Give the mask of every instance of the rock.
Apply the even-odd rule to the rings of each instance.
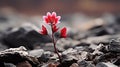
[[[44,50],[42,49],[37,49],[29,51],[29,55],[35,57],[41,57],[44,52]]]
[[[112,34],[112,33],[109,32],[107,28],[106,30],[106,27],[102,26],[97,26],[99,27],[96,27],[90,30],[90,34],[89,32],[90,36],[94,35],[92,36],[100,36]]]
[[[78,61],[74,59],[72,60],[63,60],[62,63],[57,66],[58,67],[70,67],[72,64],[77,62]]]
[[[14,64],[8,63],[4,63],[5,67],[16,67]]]
[[[81,42],[79,41],[77,41],[70,38],[65,38],[67,39],[62,39],[58,40],[57,45],[55,46],[60,47],[57,49],[60,49],[64,51],[66,49],[71,48],[75,46]]]
[[[72,54],[76,53],[78,51],[72,48],[70,48],[62,52],[63,55]]]
[[[72,64],[77,62],[77,57],[72,54],[75,54],[76,52],[77,51],[72,48],[70,48],[68,49],[63,52],[62,52],[61,56],[62,54],[61,58],[62,56],[62,63],[57,66],[59,67],[70,67]]]
[[[85,39],[82,39],[81,42],[84,42],[92,44],[100,44],[101,43],[105,45],[108,45],[111,39],[118,39],[120,35],[120,34],[115,34],[117,35],[109,35],[99,36],[95,37],[97,36],[91,37],[89,37]]]
[[[114,61],[112,60],[118,56],[114,53],[106,53],[101,55],[96,55],[94,59],[93,60],[94,64],[96,64],[100,62],[101,62]]]
[[[8,20],[8,18],[4,16],[0,15],[0,22],[7,22]]]
[[[73,48],[79,51],[83,51],[90,52],[90,53],[94,51],[93,49],[85,46],[80,46]]]
[[[38,65],[39,63],[37,59],[29,56],[28,53],[27,51],[26,53],[26,48],[22,46],[18,48],[13,48],[7,49],[3,51],[0,52],[0,61],[2,62],[15,64],[15,65],[22,62],[27,61],[33,66],[33,67]],[[17,59],[17,60],[16,61],[16,59]]]
[[[83,61],[79,61],[77,62],[79,66],[80,67],[95,67],[92,63],[84,60]]]
[[[57,64],[51,63],[47,66],[50,67],[57,67]]]
[[[54,47],[53,43],[45,43],[47,44],[43,44],[45,45],[40,47],[46,51],[49,51],[54,52],[55,50],[54,51]]]
[[[5,67],[4,62],[1,62],[0,60],[0,65],[1,67]]]
[[[24,62],[19,63],[15,66],[18,67],[32,67],[30,63],[28,61],[24,61]]]
[[[74,63],[69,67],[78,67],[80,66],[76,63]]]
[[[3,42],[10,47],[15,47],[24,46],[28,49],[34,49],[35,44],[36,45],[41,45],[39,44],[44,43],[51,42],[51,38],[50,40],[49,36],[44,36],[38,33],[34,28],[35,26],[31,24],[32,25],[27,24],[30,26],[25,26],[18,28],[14,28],[11,30],[6,32],[4,36],[3,34],[4,38],[3,36]]]
[[[71,48],[67,49],[66,51],[62,52],[62,56],[64,56],[63,59],[67,58],[68,59],[73,59],[79,60],[83,61],[81,60],[87,59],[87,58],[89,54],[89,53],[85,51],[81,51]]]
[[[120,58],[116,58],[116,59],[113,63],[116,65],[120,66]]]
[[[103,46],[103,44],[99,44],[95,49],[93,53],[91,54],[96,55],[103,55],[103,52],[99,51]]]
[[[53,56],[51,52],[49,51],[44,52],[38,59],[40,62],[47,62],[51,59],[49,58]]]
[[[112,40],[109,45],[108,47],[108,51],[115,52],[120,52],[120,40]]]
[[[8,46],[4,45],[1,43],[0,44],[0,51],[2,51],[8,48]]]
[[[101,62],[97,64],[96,67],[119,67],[109,62],[105,63],[106,62]]]

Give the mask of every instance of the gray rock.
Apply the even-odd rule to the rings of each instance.
[[[101,62],[97,64],[96,67],[119,67],[115,65],[114,64],[109,62],[105,63],[106,62]]]
[[[18,28],[13,28],[13,29],[6,32],[3,38],[3,42],[10,47],[15,47],[24,46],[28,49],[34,49],[35,44],[36,45],[41,45],[39,44],[44,43],[51,42],[51,38],[50,40],[49,36],[44,36],[39,33],[34,29],[34,25],[29,25],[31,26],[25,26]]]
[[[27,61],[33,66],[33,67],[38,65],[39,64],[38,60],[34,57],[29,56],[28,53],[27,51],[26,53],[26,48],[22,46],[18,48],[13,48],[7,49],[3,51],[0,52],[0,61],[2,62],[15,64],[15,65],[22,62]]]
[[[47,62],[51,59],[49,58],[53,56],[51,52],[49,51],[44,52],[38,59],[40,62]]]
[[[8,48],[8,46],[4,45],[1,43],[0,44],[0,51],[4,50]]]
[[[35,57],[41,57],[44,52],[44,50],[42,49],[37,49],[29,51],[29,55]]]
[[[112,40],[109,45],[108,47],[108,51],[115,52],[120,52],[120,39],[118,40]]]
[[[63,50],[74,47],[80,43],[80,41],[74,40],[70,38],[65,38],[67,39],[62,39],[58,40],[57,45],[57,47],[60,47],[58,49],[65,51]]]
[[[7,22],[8,20],[8,18],[0,14],[0,22],[2,23],[3,22]]]
[[[80,51],[75,49],[76,49],[70,48],[64,51],[64,52],[62,52],[62,55],[68,57],[70,59],[74,58],[74,59],[76,59],[76,60],[81,60],[81,61],[88,58],[87,58],[89,54],[88,54],[88,52],[85,51]],[[65,58],[63,58],[64,60]],[[71,57],[70,56],[71,56]],[[70,58],[69,57],[70,57]]]
[[[80,67],[95,67],[91,62],[83,60],[84,61],[79,61],[77,62],[79,66]]]
[[[4,63],[5,67],[16,67],[14,64],[8,63]]]

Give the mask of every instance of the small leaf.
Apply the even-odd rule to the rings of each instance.
[[[49,34],[48,33],[46,28],[43,24],[42,27],[42,31],[41,29],[40,34],[45,35]]]
[[[61,32],[60,37],[62,38],[66,38],[67,36],[67,31],[66,27],[65,27],[61,29],[60,34]]]

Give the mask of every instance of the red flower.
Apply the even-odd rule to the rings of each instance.
[[[61,32],[60,37],[62,38],[66,38],[67,36],[67,30],[65,26],[64,28],[62,28],[60,32]]]
[[[58,31],[59,28],[55,25],[52,26],[52,31],[53,33]]]
[[[52,15],[49,11],[47,14],[47,16],[43,16],[44,21],[48,24],[58,24],[59,21],[61,17],[60,16],[56,16],[56,13],[54,12],[52,12]]]
[[[43,24],[42,27],[42,31],[41,29],[40,34],[45,35],[49,34],[48,33],[46,28]]]

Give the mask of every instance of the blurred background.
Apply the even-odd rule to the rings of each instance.
[[[62,17],[61,21],[65,22],[70,23],[69,26],[78,27],[79,29],[80,25],[79,27],[78,23],[82,22],[86,23],[85,22],[92,20],[91,19],[99,18],[103,17],[101,18],[109,18],[105,20],[107,20],[110,19],[109,22],[111,19],[111,18],[114,19],[113,16],[113,15],[115,16],[119,16],[120,8],[119,9],[120,4],[120,0],[74,0],[76,1],[72,0],[50,0],[52,1],[44,0],[0,0],[0,22],[1,22],[0,25],[5,23],[1,23],[3,22],[2,21],[4,22],[5,21],[6,22],[10,22],[10,25],[8,26],[13,25],[13,27],[15,22],[16,23],[18,24],[16,25],[15,26],[16,26],[22,23],[23,22],[28,22],[39,23],[37,22],[42,21],[42,17],[40,16],[46,15],[47,12],[53,12],[53,11],[57,12],[58,15],[62,16]],[[83,25],[80,26],[84,27]],[[2,27],[0,26],[1,28],[4,28]],[[73,23],[72,25],[70,24]],[[113,20],[111,21],[112,22]]]
[[[67,26],[68,30],[73,32],[71,33],[73,34],[77,31],[78,32],[85,32],[90,30],[90,31],[86,36],[84,33],[79,35],[74,35],[76,37],[71,36],[71,38],[77,39],[79,40],[90,35],[96,36],[109,35],[117,33],[120,31],[119,27],[120,21],[120,0],[0,0],[0,39],[4,41],[2,42],[8,43],[6,44],[10,46],[9,47],[17,47],[21,45],[30,45],[28,48],[33,49],[33,48],[30,46],[34,44],[37,45],[40,43],[37,41],[44,42],[50,42],[50,40],[45,41],[41,41],[45,39],[38,39],[39,35],[37,36],[36,37],[37,34],[32,31],[29,31],[30,26],[31,27],[38,31],[41,27],[42,22],[43,24],[43,20],[42,16],[46,15],[47,12],[53,12],[53,11],[57,13],[57,15],[61,16],[61,26]],[[1,46],[2,48],[3,48],[3,46]],[[4,47],[4,48],[8,48],[6,47]],[[17,44],[18,46],[15,45]],[[35,36],[33,36],[34,34]],[[34,33],[31,33],[32,32]],[[25,39],[26,38],[28,39]],[[32,40],[29,40],[30,39]]]
[[[78,13],[84,13],[88,15],[98,16],[105,13],[111,13],[118,14],[120,10],[119,5],[120,7],[120,1],[118,0],[74,0],[76,1],[70,0],[50,0],[52,1],[44,0],[19,0],[21,1],[15,0],[0,0],[0,6],[1,10],[6,8],[6,10],[9,9],[23,14],[32,15],[43,15],[47,12],[50,11],[50,12],[54,11],[61,15],[73,14]]]

